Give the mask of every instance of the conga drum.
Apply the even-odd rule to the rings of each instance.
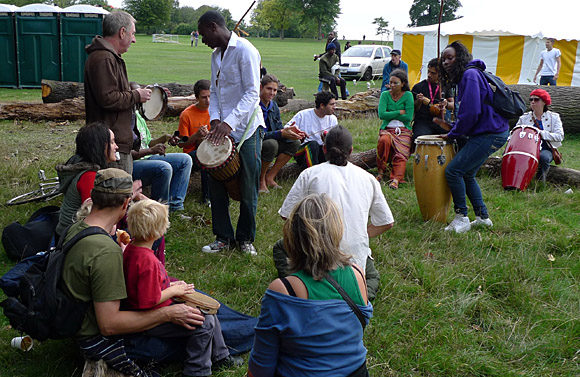
[[[150,87],[151,91],[151,97],[146,103],[141,103],[138,107],[141,114],[146,120],[152,121],[157,120],[161,118],[165,112],[167,108],[168,98],[166,92],[159,86],[156,83],[154,86]]]
[[[418,136],[415,141],[416,147],[413,168],[413,177],[418,204],[424,221],[432,220],[443,223],[447,223],[447,217],[451,201],[451,194],[444,174],[447,164],[451,161],[455,154],[454,145],[452,141],[447,141],[435,135]]]
[[[238,152],[232,138],[228,136],[222,145],[215,145],[207,140],[203,140],[197,149],[196,157],[203,169],[207,171],[212,177],[218,181],[223,182],[229,195],[233,200],[240,201],[241,197],[239,177],[240,159]]]
[[[533,126],[527,125],[520,125],[513,128],[510,138],[502,158],[501,172],[502,180],[502,186],[507,190],[517,189],[524,191],[528,186],[536,173],[538,167],[541,147],[541,139],[539,129]]]

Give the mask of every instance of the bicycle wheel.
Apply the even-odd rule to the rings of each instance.
[[[58,183],[52,187],[46,187],[38,189],[34,191],[23,194],[15,197],[9,200],[6,204],[9,205],[16,205],[28,203],[33,202],[43,201],[47,201],[59,195],[60,196]]]

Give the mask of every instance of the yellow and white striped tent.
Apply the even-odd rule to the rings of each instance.
[[[451,42],[459,40],[468,48],[474,58],[483,60],[486,64],[487,70],[502,78],[508,84],[533,84],[533,78],[540,60],[540,54],[545,48],[545,41],[548,36],[556,39],[555,47],[561,51],[562,55],[561,60],[562,64],[558,81],[559,86],[580,86],[580,53],[578,39],[574,39],[575,35],[580,36],[580,32],[572,33],[545,27],[543,31],[538,30],[537,22],[532,21],[532,27],[516,27],[509,29],[504,26],[510,22],[503,22],[504,27],[499,26],[496,19],[496,25],[491,24],[495,20],[487,18],[483,20],[469,20],[465,18],[455,20],[441,24],[441,51]],[[394,31],[394,48],[402,51],[402,59],[409,65],[409,81],[411,85],[425,79],[429,60],[437,56],[437,25],[426,26]],[[551,21],[555,23],[563,22],[557,18]],[[478,26],[478,22],[485,22],[484,26]]]

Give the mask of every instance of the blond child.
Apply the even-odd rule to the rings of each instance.
[[[159,308],[173,304],[171,298],[193,292],[194,284],[188,284],[182,281],[171,282],[163,265],[156,257],[152,249],[153,242],[164,235],[169,226],[168,213],[168,206],[150,199],[145,199],[132,204],[128,212],[128,222],[129,232],[132,237],[132,241],[125,249],[123,255],[123,266],[128,296],[126,302],[127,309],[136,310],[145,310]]]

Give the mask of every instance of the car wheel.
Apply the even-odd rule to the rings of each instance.
[[[372,68],[370,67],[368,67],[365,71],[363,75],[362,76],[362,80],[365,81],[370,81],[372,78]]]

